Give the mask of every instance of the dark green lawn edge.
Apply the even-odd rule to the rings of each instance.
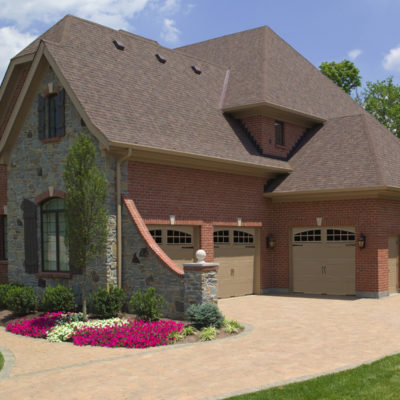
[[[0,370],[0,381],[4,379],[8,378],[13,368],[15,360],[15,358],[13,354],[10,350],[0,347],[0,352],[3,358],[3,366]]]
[[[362,400],[367,399],[398,399],[400,391],[400,350],[368,361],[321,373],[278,382],[272,384],[234,392],[220,396],[207,398],[207,400],[225,399],[226,400],[271,400],[328,399],[340,399]],[[355,385],[352,383],[360,380],[360,376],[356,376],[360,374],[366,383],[354,393],[348,390],[354,390]],[[353,377],[353,382],[344,382],[352,379]],[[366,390],[367,394],[361,392]],[[391,364],[395,364],[393,368]],[[390,372],[388,367],[391,367]]]

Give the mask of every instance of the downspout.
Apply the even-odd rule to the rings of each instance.
[[[118,287],[121,288],[122,286],[122,219],[121,196],[121,164],[130,157],[132,153],[132,148],[128,148],[128,153],[117,160],[116,169],[116,194],[117,216],[117,275],[117,279]]]

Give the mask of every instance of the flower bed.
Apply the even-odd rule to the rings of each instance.
[[[170,344],[175,342],[171,335],[172,332],[180,332],[183,328],[185,324],[172,321],[166,321],[162,320],[154,322],[146,322],[139,320],[133,320],[121,325],[107,326],[100,328],[83,327],[75,332],[72,338],[74,344],[81,346],[85,345],[111,347],[144,348]]]
[[[129,320],[117,318],[106,320],[92,320],[85,322],[82,321],[82,314],[66,313],[58,312],[56,313],[48,313],[43,316],[31,319],[21,319],[11,322],[7,325],[6,330],[15,334],[37,338],[44,338],[53,342],[59,342],[72,340],[74,345],[82,346],[86,345],[110,347],[144,348],[170,344],[175,342],[174,334],[182,332],[184,324],[179,322],[162,320],[154,322],[146,322],[139,320]]]
[[[47,332],[56,325],[58,321],[62,318],[63,314],[61,311],[56,313],[48,313],[41,317],[30,319],[25,319],[23,318],[10,323],[6,326],[6,330],[15,334],[37,338],[47,338]]]

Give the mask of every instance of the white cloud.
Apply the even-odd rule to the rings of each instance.
[[[7,21],[11,25],[15,25],[20,29],[25,30],[37,22],[51,24],[62,18],[67,13],[97,22],[109,25],[114,28],[128,28],[130,19],[136,14],[142,11],[150,2],[150,0],[60,0],[56,1],[52,0],[32,0],[28,1],[24,0],[0,0],[1,19]]]
[[[384,68],[385,69],[389,71],[395,71],[400,72],[400,46],[397,47],[390,50],[388,54],[384,57],[382,64]]]
[[[355,58],[357,58],[362,54],[362,50],[360,49],[354,49],[348,52],[348,57],[353,61],[357,59]]]
[[[163,28],[161,33],[161,37],[167,42],[172,43],[178,42],[179,36],[181,32],[175,25],[175,21],[171,19],[165,18],[163,22]]]
[[[31,42],[35,39],[35,36],[28,33],[23,33],[19,31],[13,27],[2,27],[0,30],[0,82],[4,74],[11,58],[14,56]]]
[[[180,0],[165,0],[165,3],[161,6],[160,11],[160,12],[165,13],[173,13],[179,10],[180,6]]]

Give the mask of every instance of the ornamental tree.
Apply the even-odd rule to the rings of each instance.
[[[400,138],[400,86],[393,83],[393,77],[391,76],[384,80],[380,81],[366,83],[366,87],[361,96],[360,104],[380,122],[384,125],[394,134]]]
[[[322,62],[319,68],[323,74],[329,78],[347,93],[349,94],[354,89],[361,86],[361,77],[359,74],[359,70],[354,64],[354,63],[348,60],[344,60],[338,63],[334,62]]]
[[[84,320],[87,320],[87,311],[86,290],[87,278],[86,273],[88,264],[99,256],[104,255],[107,237],[107,222],[108,218],[106,207],[107,183],[104,173],[100,171],[96,164],[96,148],[89,136],[81,134],[76,142],[71,146],[67,155],[64,176],[66,192],[65,205],[66,227],[66,243],[69,253],[71,268],[83,274],[82,292],[82,309],[84,316]]]

